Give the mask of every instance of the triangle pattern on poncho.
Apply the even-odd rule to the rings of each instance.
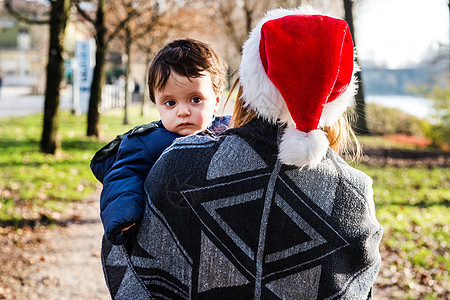
[[[320,278],[321,272],[321,266],[319,265],[310,269],[294,274],[288,276],[271,282],[265,285],[266,287],[279,297],[282,299],[303,300],[317,299]],[[293,286],[299,286],[304,288],[299,288],[295,289],[291,288]]]
[[[224,230],[249,258],[253,259],[255,254],[255,249],[251,246],[255,243],[252,243],[247,240],[244,241],[241,236],[237,234],[237,233],[233,228],[242,226],[246,223],[246,219],[233,219],[236,224],[228,223],[221,214],[220,209],[228,208],[230,209],[234,208],[240,209],[242,205],[262,198],[264,190],[258,190],[238,195],[232,197],[219,199],[203,203],[201,204],[206,210],[213,218],[219,225]]]
[[[249,144],[239,137],[235,136],[227,136],[221,144],[213,157],[212,156],[211,162],[208,168],[206,180],[209,180],[232,175],[256,170],[266,168],[268,167],[264,161]],[[227,162],[225,166],[224,162]],[[232,165],[229,165],[231,161]]]
[[[321,235],[298,214],[277,194],[275,197],[275,202],[276,206],[273,207],[271,215],[269,219],[269,231],[267,235],[266,246],[266,253],[265,262],[272,262],[280,259],[284,259],[288,257],[311,249],[327,242]],[[281,223],[292,236],[289,240],[294,242],[294,244],[286,245],[277,251],[269,252],[269,247],[271,243],[272,249],[275,247],[280,247],[279,237],[278,235],[280,231],[277,230],[277,224]],[[282,213],[275,214],[277,207]],[[286,239],[285,235],[283,239],[284,241]]]
[[[214,288],[218,288],[244,285],[250,283],[229,260],[214,244],[206,235],[202,230],[201,235],[201,247],[199,269],[198,288],[198,292],[203,292]]]
[[[117,293],[115,293],[114,299],[119,300],[125,300],[130,299],[130,295],[133,295],[133,300],[148,300],[152,299],[149,293],[146,289],[142,284],[135,284],[137,277],[136,273],[131,269],[133,268],[128,268],[125,274]]]

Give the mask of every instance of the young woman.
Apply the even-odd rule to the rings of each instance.
[[[146,179],[147,206],[129,261],[119,259],[117,248],[104,246],[103,256],[106,274],[116,274],[110,288],[113,298],[125,298],[139,295],[143,298],[202,299],[368,299],[380,265],[379,244],[383,230],[375,216],[370,178],[344,162],[330,146],[340,145],[343,135],[336,123],[351,102],[355,89],[354,79],[353,44],[347,24],[341,20],[321,15],[309,9],[284,10],[278,9],[267,13],[252,32],[244,46],[240,74],[240,91],[234,114],[234,128],[217,138],[192,136],[176,140],[153,167]],[[119,261],[123,262],[119,273]]]

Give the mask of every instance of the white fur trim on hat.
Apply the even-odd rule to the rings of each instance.
[[[319,13],[309,6],[305,6],[290,10],[281,8],[268,11],[262,19],[257,24],[250,34],[249,39],[244,43],[240,71],[239,76],[241,84],[243,88],[243,97],[245,105],[251,108],[259,115],[271,123],[276,124],[278,120],[291,126],[295,126],[282,95],[268,77],[265,71],[261,61],[259,49],[262,25],[267,21],[283,17],[289,15],[295,14],[310,15]]]
[[[294,165],[301,167],[307,166],[314,167],[322,160],[326,153],[329,145],[325,132],[318,130],[313,130],[307,133],[298,130],[294,128],[286,128],[281,140],[278,157],[283,164]]]

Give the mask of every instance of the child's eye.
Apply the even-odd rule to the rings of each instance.
[[[170,100],[166,101],[164,103],[165,106],[171,107],[175,106],[176,103],[174,102],[176,101]]]
[[[195,97],[190,100],[192,104],[193,103],[198,104],[202,102],[202,99],[198,97]]]

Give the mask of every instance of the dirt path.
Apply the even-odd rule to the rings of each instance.
[[[98,201],[92,200],[72,205],[69,210],[70,215],[68,219],[63,220],[63,226],[40,228],[25,228],[15,231],[10,228],[0,228],[0,299],[44,299],[48,300],[57,299],[110,299],[104,280],[100,260],[100,248],[102,232],[102,227],[98,215]]]

